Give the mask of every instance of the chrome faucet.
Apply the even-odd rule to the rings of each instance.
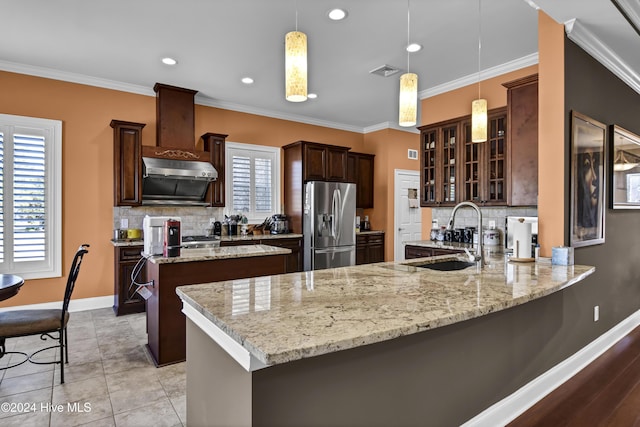
[[[478,242],[477,251],[475,256],[470,254],[468,250],[464,249],[471,261],[477,262],[480,267],[484,266],[483,254],[482,229],[482,214],[480,208],[475,204],[471,202],[466,201],[458,204],[454,207],[449,220],[447,229],[453,230],[455,218],[455,216],[459,208],[466,206],[473,208],[476,211],[478,220]]]

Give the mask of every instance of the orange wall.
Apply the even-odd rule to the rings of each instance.
[[[543,12],[539,12],[538,18],[539,24],[538,38],[539,54],[539,144],[538,152],[539,160],[539,189],[538,206],[540,246],[542,256],[551,256],[553,246],[564,246],[565,186],[560,184],[565,181],[564,119],[564,26],[554,21]]]
[[[62,257],[64,278],[28,280],[16,297],[0,303],[0,307],[61,301],[66,280],[66,272],[77,247],[82,243],[90,243],[90,253],[86,256],[74,295],[74,299],[113,295],[114,250],[110,242],[113,226],[113,131],[109,124],[112,119],[146,123],[142,136],[144,145],[154,145],[156,136],[156,104],[154,96],[147,96],[7,72],[0,72],[0,113],[63,120],[63,156]],[[228,141],[275,146],[281,146],[302,139],[352,147],[353,149],[364,153],[363,134],[332,129],[197,105],[195,131],[196,139],[206,132],[229,134]]]
[[[478,96],[478,87],[476,83],[446,93],[433,96],[422,100],[421,109],[421,124],[426,125],[471,114],[471,104]],[[501,84],[523,77],[534,74],[538,71],[538,65],[534,65],[488,79],[481,82],[481,96],[487,99],[488,109],[492,109],[507,106],[507,89]],[[432,215],[430,208],[422,208],[422,233],[423,239],[429,239]]]
[[[364,215],[369,215],[372,229],[377,230],[385,230],[385,260],[390,261],[394,259],[394,205],[395,201],[394,186],[394,169],[419,170],[418,161],[408,159],[408,149],[418,149],[420,137],[418,133],[412,133],[390,129],[386,129],[364,135],[364,145],[365,151],[376,155],[374,163],[374,210],[369,209],[364,211]]]

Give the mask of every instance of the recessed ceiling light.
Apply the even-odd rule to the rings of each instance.
[[[314,93],[308,93],[307,96],[310,99],[316,99],[318,95]]]
[[[420,44],[414,43],[408,44],[406,48],[407,52],[414,53],[419,51],[423,48],[422,47]]]
[[[243,83],[248,85],[254,83],[254,80],[250,77],[244,77],[241,79],[242,83]]]
[[[345,19],[347,15],[346,11],[342,9],[337,8],[330,10],[327,14],[330,19],[335,21],[339,21]]]
[[[174,58],[168,57],[164,57],[166,58],[162,58],[162,62],[167,65],[176,65],[177,63],[177,62]]]

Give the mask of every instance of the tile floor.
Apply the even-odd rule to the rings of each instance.
[[[181,426],[186,425],[186,383],[185,362],[156,369],[143,346],[147,342],[145,313],[116,317],[111,308],[95,310],[71,313],[68,329],[69,345],[69,362],[65,367],[65,384],[60,384],[59,365],[36,365],[28,363],[0,372],[0,425],[6,426]],[[7,351],[15,350],[26,351],[48,346],[38,336],[7,339]],[[39,360],[51,359],[58,350],[47,350]],[[0,359],[0,367],[7,366],[10,360],[8,355]]]

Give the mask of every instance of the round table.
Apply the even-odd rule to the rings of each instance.
[[[20,288],[24,283],[24,279],[20,276],[9,274],[0,274],[0,301],[5,300],[14,296],[17,294]]]

